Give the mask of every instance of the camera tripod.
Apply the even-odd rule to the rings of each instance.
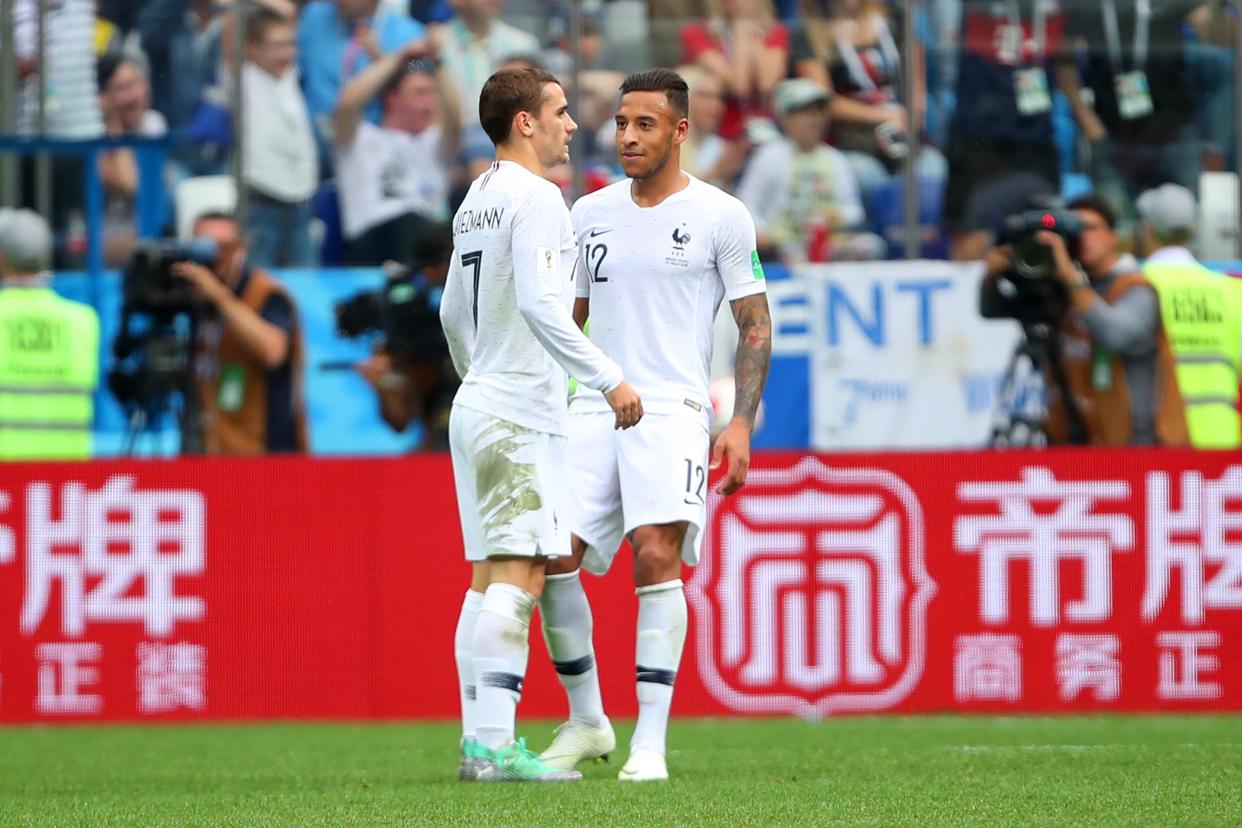
[[[109,373],[109,386],[125,410],[128,422],[124,452],[126,456],[134,455],[140,435],[157,435],[159,424],[170,417],[175,418],[179,434],[178,454],[203,454],[202,410],[194,370],[195,344],[197,340],[198,320],[194,314],[185,314],[179,324],[177,317],[166,320],[145,319],[145,324],[131,328],[132,312],[123,311],[121,330],[113,344],[118,363]]]
[[[1087,443],[1087,428],[1072,394],[1061,359],[1056,327],[1050,323],[1022,321],[1023,333],[1003,377],[998,395],[988,446],[996,448],[1041,448],[1049,445],[1045,426],[1048,410],[1047,378],[1050,374],[1068,414],[1070,444],[1082,445]]]

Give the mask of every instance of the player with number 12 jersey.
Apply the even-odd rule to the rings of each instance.
[[[570,700],[570,717],[542,758],[548,763],[568,770],[580,761],[611,752],[616,739],[601,706],[590,631],[592,620],[577,568],[601,575],[608,570],[624,537],[635,550],[634,575],[638,604],[635,677],[640,714],[620,780],[634,782],[666,779],[665,744],[669,709],[686,633],[687,611],[681,578],[682,564],[696,565],[705,524],[711,414],[709,378],[714,321],[722,301],[728,299],[740,333],[735,374],[737,393],[731,422],[717,440],[712,465],[727,460],[728,472],[719,490],[729,495],[743,484],[749,460],[749,442],[769,363],[771,326],[752,218],[739,200],[681,171],[679,153],[687,131],[688,87],[672,70],[659,69],[630,76],[623,85],[616,120],[617,149],[627,179],[580,199],[570,212],[581,249],[574,320],[589,320],[589,338],[613,358],[643,394],[644,418],[633,430],[615,431],[603,397],[580,387],[570,403],[573,556],[550,562],[540,605],[549,652]]]

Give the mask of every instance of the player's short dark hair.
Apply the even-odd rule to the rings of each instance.
[[[663,92],[666,97],[678,120],[688,117],[689,97],[689,86],[681,75],[671,69],[657,68],[629,75],[624,81],[620,89],[621,96],[633,92]]]
[[[542,103],[544,85],[559,82],[555,76],[543,70],[528,68],[499,70],[488,78],[481,91],[479,102],[480,124],[495,146],[499,146],[507,141],[510,136],[513,119],[519,112],[538,113]]]
[[[296,26],[295,22],[269,9],[263,8],[256,8],[246,16],[246,41],[253,45],[261,44],[271,28],[278,25],[288,25],[292,27]]]
[[[1076,210],[1084,210],[1096,213],[1102,218],[1110,230],[1115,230],[1117,221],[1116,213],[1107,201],[1100,196],[1088,194],[1074,199],[1066,205],[1067,209]]]

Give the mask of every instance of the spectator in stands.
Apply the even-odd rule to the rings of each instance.
[[[204,417],[203,445],[209,454],[250,455],[268,452],[304,452],[308,450],[302,377],[303,348],[300,324],[294,303],[275,278],[249,263],[241,229],[232,216],[212,212],[197,219],[193,235],[215,241],[219,251],[211,267],[183,261],[173,266],[173,274],[185,280],[212,311],[200,324],[196,371]]]
[[[411,242],[410,268],[399,277],[410,288],[400,314],[404,330],[400,342],[382,342],[371,356],[355,367],[378,395],[381,417],[395,431],[403,433],[412,421],[421,420],[422,431],[418,448],[424,450],[446,450],[449,414],[453,396],[460,382],[452,366],[439,317],[439,305],[453,250],[452,226],[447,222],[423,225]]]
[[[735,181],[742,170],[750,149],[749,143],[744,136],[727,140],[717,133],[724,111],[725,88],[722,80],[716,75],[696,66],[688,66],[677,69],[690,86],[689,105],[689,131],[681,153],[683,169],[697,177],[729,192],[733,191]]]
[[[104,131],[99,107],[95,74],[95,13],[93,0],[65,0],[46,8],[44,26],[44,79],[42,90],[45,102],[45,135],[71,139],[97,138]],[[24,81],[21,91],[19,114],[19,132],[30,135],[37,131],[38,98],[40,93],[37,72],[39,3],[35,0],[18,0],[13,4],[14,44],[19,78]],[[0,44],[1,54],[9,44]]]
[[[729,139],[742,137],[748,117],[766,114],[768,102],[777,84],[787,73],[790,45],[788,30],[774,18],[771,4],[762,0],[709,0],[710,15],[708,19],[687,24],[681,32],[683,64],[696,64],[723,80],[726,91],[726,108],[719,132]]]
[[[321,141],[321,150],[332,147],[331,123],[342,89],[355,76],[383,54],[391,54],[424,37],[424,27],[405,13],[377,0],[313,0],[302,9],[298,29],[298,57],[303,87],[311,117]],[[364,113],[369,120],[379,121],[379,106],[370,106]]]
[[[947,151],[949,170],[945,204],[945,223],[952,235],[952,256],[956,259],[982,259],[987,252],[1004,217],[1019,210],[1039,196],[1059,193],[1058,156],[1052,129],[1052,61],[1061,46],[1064,24],[1058,0],[1016,0],[1010,3],[996,3],[991,0],[962,0],[962,34],[956,89],[956,104]]]
[[[902,163],[908,151],[917,151],[916,167],[919,177],[941,180],[947,175],[947,162],[939,150],[921,141],[926,100],[926,67],[922,48],[913,57],[916,78],[909,106],[903,104],[899,92],[902,81],[901,35],[895,18],[891,19],[881,0],[836,0],[828,5],[827,15],[824,0],[802,0],[803,18],[793,37],[792,56],[798,75],[818,82],[831,92],[832,143],[846,153],[866,202],[870,203],[876,190],[900,176]]]
[[[1188,40],[1186,44],[1189,86],[1195,101],[1197,135],[1203,144],[1203,167],[1205,171],[1220,171],[1234,169],[1235,132],[1233,91],[1234,75],[1234,46],[1240,24],[1232,3],[1221,0],[1210,0],[1198,7],[1189,16]]]
[[[247,19],[247,59],[243,69],[245,119],[244,178],[248,192],[249,220],[247,229],[251,263],[261,267],[310,267],[316,262],[309,232],[313,197],[318,181],[318,158],[315,138],[304,98],[301,93],[296,67],[296,34],[294,21],[262,8]]]
[[[126,55],[101,58],[97,71],[100,105],[107,135],[111,137],[161,137],[167,132],[167,124],[163,116],[150,108],[150,90],[145,67],[137,56]],[[103,185],[106,201],[104,253],[105,262],[112,266],[119,266],[128,259],[135,238],[134,219],[135,197],[139,187],[139,170],[135,151],[127,146],[101,151],[98,156],[98,169]]]
[[[1122,236],[1130,238],[1136,221],[1133,204],[1140,191],[1171,181],[1197,192],[1201,161],[1199,143],[1193,137],[1195,98],[1189,91],[1183,43],[1187,16],[1200,0],[1176,0],[1125,2],[1104,0],[1096,4],[1070,6],[1066,18],[1067,37],[1057,72],[1059,87],[1070,103],[1079,126],[1091,145],[1091,175],[1095,192],[1107,199],[1119,218]],[[1091,95],[1082,95],[1084,82]],[[1084,69],[1080,76],[1078,60],[1082,60]]]
[[[220,60],[220,32],[223,21],[218,4],[213,0],[149,0],[137,14],[137,27],[142,47],[150,62],[153,108],[162,113],[172,129],[183,129],[191,123],[205,91],[216,79]]]
[[[571,21],[569,12],[559,8],[549,21],[549,47],[542,52],[541,61],[543,68],[557,76],[563,83],[571,78],[573,59],[571,47]],[[601,15],[598,9],[584,9],[582,13],[579,53],[582,70],[609,69],[604,52],[605,43],[601,26]]]
[[[874,259],[885,255],[886,245],[877,235],[860,231],[865,215],[851,167],[840,151],[823,143],[822,138],[829,123],[827,90],[808,79],[789,79],[778,84],[773,103],[785,135],[759,146],[744,171],[737,194],[749,209],[755,221],[760,252],[773,251],[785,262]]]
[[[517,56],[536,57],[540,54],[539,42],[533,35],[499,19],[504,10],[504,0],[452,0],[457,15],[445,25],[440,45],[440,52],[444,66],[457,85],[464,125],[479,123],[478,103],[483,84],[509,58]]]
[[[424,41],[414,41],[399,52],[381,57],[345,87],[334,117],[338,178],[348,262],[357,265],[375,265],[389,259],[409,264],[409,241],[423,223],[447,219],[447,199],[452,179],[452,166],[459,145],[460,117],[454,93],[441,68],[427,56],[434,46]],[[382,103],[384,115],[380,125],[373,124],[361,117],[365,106],[378,96]]]
[[[1079,443],[1106,445],[1187,445],[1188,439],[1185,411],[1174,371],[1174,362],[1162,323],[1160,303],[1151,283],[1142,274],[1137,260],[1119,250],[1115,216],[1106,199],[1087,195],[1068,204],[1085,224],[1072,255],[1062,235],[1041,230],[1035,238],[1050,249],[1063,299],[1052,319],[1059,327],[1051,357],[1063,368],[1067,389],[1075,404],[1069,406],[1052,370],[1048,380],[1048,413],[1045,430],[1051,444]],[[981,287],[981,314],[988,318],[1023,318],[1031,306],[1010,275],[1012,250],[1004,246],[989,251],[987,276]]]

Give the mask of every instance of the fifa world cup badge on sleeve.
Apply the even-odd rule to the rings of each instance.
[[[551,248],[540,246],[536,250],[537,262],[537,271],[540,276],[555,277],[558,272],[559,258]]]

